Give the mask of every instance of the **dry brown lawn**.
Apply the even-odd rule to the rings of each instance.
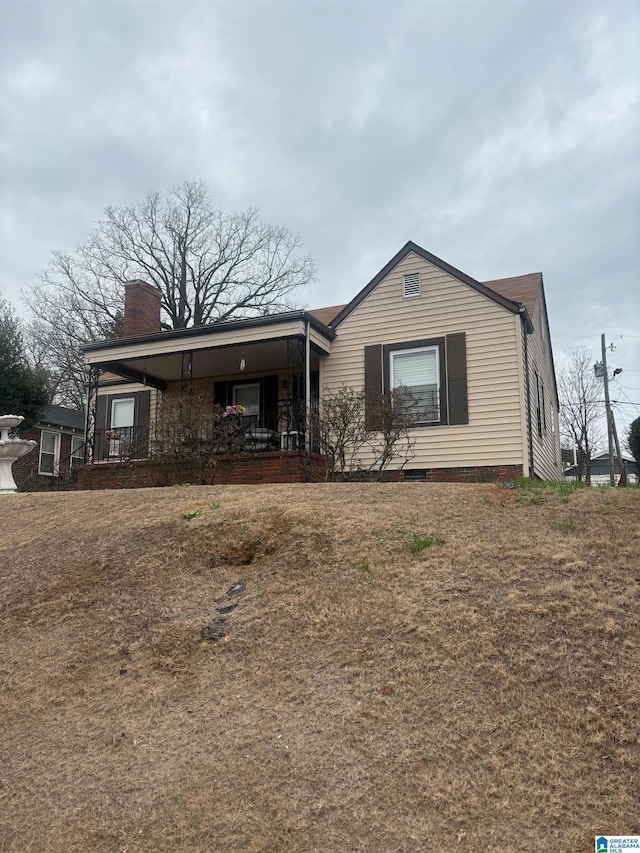
[[[0,496],[0,851],[381,851],[462,851],[592,853],[595,834],[640,833],[639,674],[640,490],[589,490],[564,496],[544,489],[542,504],[518,504],[518,492],[489,486],[410,484],[214,487]],[[203,641],[202,630],[220,617],[215,607],[237,603],[218,642]],[[442,541],[412,555],[406,548],[414,537],[434,533]],[[243,578],[247,590],[229,602],[224,594]],[[180,514],[202,509],[191,521]]]

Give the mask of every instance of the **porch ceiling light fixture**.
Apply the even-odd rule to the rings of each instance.
[[[241,356],[239,368],[241,372],[244,372],[246,367],[246,363],[245,352],[244,349],[241,354]]]

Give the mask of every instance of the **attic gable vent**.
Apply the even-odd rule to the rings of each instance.
[[[405,298],[412,297],[420,295],[420,273],[414,273],[410,274],[403,275],[403,293]]]

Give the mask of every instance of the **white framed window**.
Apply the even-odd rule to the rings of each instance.
[[[403,275],[403,294],[405,298],[419,296],[421,291],[420,286],[420,273],[412,273]]]
[[[84,454],[83,449],[84,441],[82,436],[71,436],[71,446],[70,467],[74,468],[83,463],[84,461]]]
[[[440,411],[439,400],[440,396],[439,381],[440,372],[439,359],[439,348],[434,346],[390,351],[389,356],[389,374],[390,386],[392,390],[404,387],[408,389],[412,394],[417,423],[431,423],[440,421]]]
[[[50,476],[58,475],[60,450],[60,433],[42,431],[40,445],[39,468],[39,474]]]
[[[245,410],[245,416],[259,416],[260,408],[260,387],[259,383],[243,383],[234,385],[232,391],[232,403],[235,405],[242,405]]]
[[[134,423],[135,403],[134,398],[126,398],[122,399],[116,399],[112,400],[110,425],[111,429],[126,428],[133,427]]]

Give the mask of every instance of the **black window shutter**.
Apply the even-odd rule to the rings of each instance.
[[[150,391],[142,391],[137,393],[137,409],[136,426],[148,426],[150,418]]]
[[[104,430],[107,426],[107,416],[108,406],[107,408],[108,397],[105,395],[97,397],[96,418],[95,428],[98,430]]]
[[[97,397],[96,410],[95,430],[94,435],[94,461],[101,459],[105,456],[105,448],[104,431],[107,427],[108,405],[109,398],[105,395]]]
[[[224,408],[229,405],[228,398],[228,382],[224,380],[214,382],[213,389],[214,403]]]
[[[382,345],[371,345],[364,348],[365,386],[365,429],[372,430],[376,428],[376,417],[383,388],[382,381],[383,377],[382,350]]]
[[[466,352],[466,337],[465,332],[446,335],[446,350],[448,394],[448,421],[449,425],[458,424],[465,424],[469,423],[468,410]]]
[[[278,412],[277,402],[278,400],[278,375],[269,375],[264,377],[263,382],[263,400],[262,404],[263,408],[262,414],[264,426],[270,429],[275,429],[277,420]]]

